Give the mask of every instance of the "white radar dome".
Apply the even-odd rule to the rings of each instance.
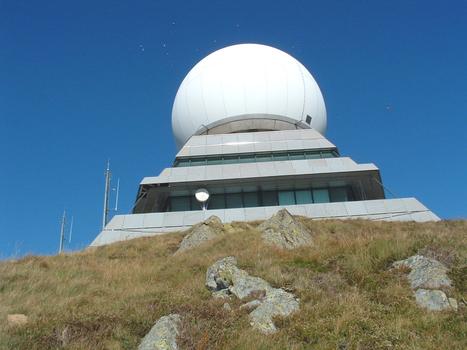
[[[253,131],[313,128],[324,135],[327,123],[325,103],[319,87],[310,72],[296,59],[284,52],[269,46],[254,44],[240,44],[227,47],[214,52],[203,59],[193,67],[181,84],[176,95],[172,112],[172,127],[177,146],[182,147],[192,135],[213,134]]]

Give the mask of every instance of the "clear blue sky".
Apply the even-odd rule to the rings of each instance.
[[[110,157],[114,175],[121,178],[120,213],[127,213],[132,206],[140,180],[145,176],[156,175],[171,163],[176,152],[171,132],[171,108],[177,88],[190,68],[210,52],[231,44],[250,42],[272,45],[293,55],[311,71],[323,91],[328,111],[328,138],[338,146],[342,154],[351,156],[358,162],[373,162],[380,167],[385,185],[400,197],[415,196],[444,219],[467,218],[467,3],[463,1],[253,1],[36,1],[0,0],[0,258],[30,253],[53,254],[58,248],[60,218],[64,207],[75,217],[72,249],[84,248],[100,231],[105,162]]]

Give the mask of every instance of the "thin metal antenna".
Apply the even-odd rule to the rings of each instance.
[[[109,194],[111,177],[110,166],[110,160],[108,160],[107,164],[107,168],[105,174],[105,188],[104,199],[103,214],[102,229],[104,229],[108,221],[109,203]]]
[[[72,238],[73,226],[73,221],[74,219],[72,215],[71,220],[70,226],[69,237],[69,242],[67,243],[71,243]]]
[[[118,177],[117,182],[116,191],[115,206],[114,210],[115,212],[119,209],[118,208],[119,192],[120,180]]]
[[[59,253],[60,255],[63,251],[64,245],[64,235],[66,219],[66,211],[64,210],[61,223],[60,238]]]

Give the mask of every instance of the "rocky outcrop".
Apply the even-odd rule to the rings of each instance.
[[[292,249],[302,246],[312,244],[312,236],[310,231],[302,223],[297,220],[285,209],[281,209],[281,210],[258,226],[258,230],[262,231],[262,238],[267,242],[281,248]]]
[[[451,309],[457,310],[457,304],[456,299],[448,298],[445,292],[452,288],[452,283],[449,277],[447,276],[448,268],[437,260],[420,255],[415,255],[403,260],[393,263],[392,268],[408,268],[410,271],[407,277],[415,294],[416,301],[420,306],[432,311],[437,311]]]
[[[181,319],[178,314],[170,314],[170,315],[161,317],[152,328],[149,332],[142,340],[137,350],[177,350],[178,348],[176,341],[178,336]]]
[[[179,248],[175,253],[179,253],[188,249],[198,246],[204,242],[210,240],[223,233],[223,225],[220,219],[216,216],[211,216],[205,221],[195,225],[191,228],[188,231],[181,243]]]
[[[299,303],[293,294],[279,288],[274,288],[266,281],[258,277],[250,276],[246,271],[242,270],[237,267],[237,260],[233,257],[226,257],[215,262],[212,266],[208,268],[206,275],[206,287],[213,292],[213,295],[218,295],[220,292],[227,296],[233,295],[240,299],[251,297],[256,298],[240,307],[251,311],[249,315],[252,327],[266,334],[273,333],[277,330],[272,319],[276,316],[288,316],[299,309]]]

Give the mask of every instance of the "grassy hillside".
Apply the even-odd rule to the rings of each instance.
[[[467,349],[467,322],[465,302],[467,298],[467,220],[420,224],[414,223],[392,223],[361,221],[313,221],[302,219],[316,235],[314,247],[285,251],[263,244],[254,224],[240,223],[229,225],[227,234],[198,248],[172,256],[182,238],[182,233],[150,238],[143,238],[77,253],[51,257],[30,256],[19,260],[0,263],[0,349],[134,349],[159,317],[173,312],[180,313],[184,318],[179,344],[183,349]],[[230,255],[237,256],[239,267],[270,282],[274,286],[286,288],[300,298],[300,311],[289,318],[275,320],[280,332],[269,337],[251,330],[246,310],[239,310],[240,301],[232,300],[233,312],[223,310],[224,301],[213,299],[204,285],[206,269],[218,259]],[[412,292],[402,272],[389,272],[388,268],[392,262],[412,255],[421,250],[451,266],[450,276],[455,286],[454,296],[460,303],[459,312],[427,312],[416,306]],[[29,316],[29,323],[21,327],[7,326],[6,316],[13,313],[23,313]]]

